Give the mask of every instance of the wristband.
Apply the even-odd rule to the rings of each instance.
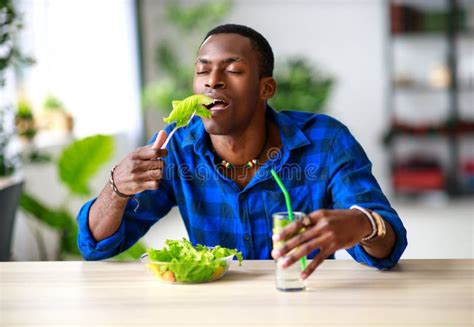
[[[139,207],[139,202],[137,198],[133,195],[127,195],[125,194],[120,192],[117,187],[114,180],[114,170],[116,169],[117,165],[116,165],[111,169],[110,173],[109,184],[111,185],[113,192],[117,195],[122,198],[126,198],[134,200],[137,204],[135,208],[134,207],[134,212],[136,212]]]
[[[125,198],[131,198],[131,196],[120,192],[117,187],[114,180],[114,170],[116,169],[117,165],[116,165],[111,169],[110,174],[109,182],[115,194],[116,194],[120,197]]]
[[[369,235],[363,238],[362,237],[362,241],[367,241],[375,237],[377,233],[378,227],[377,229],[376,223],[373,217],[370,212],[363,208],[357,205],[353,205],[349,208],[352,209],[356,209],[365,214],[369,220],[371,224],[372,228],[372,233]]]

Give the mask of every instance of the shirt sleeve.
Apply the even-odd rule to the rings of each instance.
[[[398,262],[407,245],[406,231],[401,220],[396,211],[392,208],[371,171],[372,165],[364,151],[360,145],[351,134],[347,128],[343,126],[334,139],[329,158],[329,191],[333,201],[334,208],[343,209],[347,209],[354,204],[374,211],[381,215],[388,224],[393,228],[396,238],[395,246],[388,257],[381,259],[374,258],[366,252],[360,244],[346,250],[356,261],[376,268],[382,270],[391,268]]]
[[[163,178],[157,190],[147,190],[135,195],[139,203],[138,209],[136,200],[130,199],[127,204],[119,227],[115,233],[107,238],[97,242],[94,238],[89,228],[89,215],[90,209],[96,200],[95,198],[85,203],[81,208],[77,216],[78,230],[78,249],[85,260],[99,260],[112,257],[128,249],[134,244],[148,231],[150,227],[169,212],[176,204],[175,198],[172,186],[172,171],[168,156],[165,160],[165,166],[163,174]]]

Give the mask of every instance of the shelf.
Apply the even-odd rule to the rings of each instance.
[[[449,194],[446,189],[402,189],[394,190],[394,196],[399,200],[410,201],[414,201],[427,200],[431,198],[433,200],[440,200],[441,197],[445,200],[451,200],[455,199],[459,200],[464,199],[469,199],[471,202],[474,195],[474,190],[470,189],[459,188],[455,190],[452,194]]]
[[[448,31],[414,31],[412,32],[406,32],[390,33],[390,37],[394,39],[410,39],[417,40],[421,38],[436,38],[443,39],[444,42],[448,36]],[[460,38],[474,38],[474,31],[471,30],[467,31],[456,31],[454,35]]]
[[[389,6],[390,30],[392,35],[409,35],[440,34],[451,35],[465,33],[470,33],[471,29],[469,25],[469,19],[470,11],[469,7],[461,5],[456,0],[444,1],[445,5],[438,8],[422,8],[416,5],[420,1],[414,1],[403,3],[399,3],[391,1]]]
[[[403,85],[393,83],[392,88],[396,91],[408,92],[437,93],[448,92],[451,90],[448,88],[438,88],[423,84]]]
[[[383,139],[389,153],[387,165],[391,169],[395,194],[413,194],[418,196],[426,193],[443,194],[452,198],[474,193],[471,181],[468,186],[461,170],[463,142],[470,141],[474,134],[474,121],[469,117],[461,116],[461,109],[465,107],[463,96],[474,92],[474,86],[470,78],[472,72],[470,68],[464,68],[464,51],[460,47],[465,38],[474,38],[474,29],[470,24],[472,12],[462,2],[454,0],[438,1],[444,6],[423,8],[418,6],[419,0],[406,0],[402,2],[390,0],[387,7],[390,23],[388,27],[387,60],[389,67],[389,84],[390,90],[387,94],[388,118],[391,124]],[[434,169],[416,170],[413,164],[401,168],[395,164],[398,148],[418,140],[430,142],[434,141],[436,146],[447,147],[447,158]],[[403,104],[398,102],[403,94],[408,97],[420,95],[420,98],[406,99],[419,101],[403,105],[413,105],[412,110],[431,107],[437,104],[438,95],[446,96],[447,104],[443,99],[443,104],[448,109],[444,120],[433,123],[420,124],[416,121],[401,121],[397,113],[397,105]],[[417,68],[429,67],[430,61],[420,49],[437,55],[436,59],[438,66],[426,72]],[[418,60],[405,65],[413,71],[396,71],[396,59],[408,59],[412,58]],[[430,143],[424,156],[415,152],[414,156],[420,155],[422,160],[431,154],[436,154]],[[426,116],[426,121],[434,121],[435,117]],[[430,84],[432,80],[441,87],[433,87]],[[444,45],[442,49],[437,49],[440,44]],[[427,77],[423,79],[420,71]],[[425,0],[432,5],[432,0]],[[450,81],[455,81],[454,86]]]
[[[447,93],[453,91],[449,88],[440,88],[432,87],[428,85],[417,84],[411,85],[398,85],[394,83],[391,88],[396,92],[407,93],[423,93],[425,94],[430,93],[434,94]],[[454,92],[461,93],[474,93],[474,87],[458,87]]]
[[[398,123],[392,125],[383,138],[384,144],[389,145],[396,139],[406,137],[414,139],[428,139],[451,138],[457,139],[462,137],[463,138],[474,137],[474,122],[466,121],[462,121],[453,127],[452,127],[447,124],[431,125],[411,125]]]
[[[441,133],[435,134],[419,134],[403,132],[396,132],[384,138],[384,143],[388,145],[396,139],[408,138],[415,139],[423,140],[424,139],[438,139],[443,138],[447,139],[451,137],[464,138],[470,138],[474,137],[474,131],[472,132],[460,134],[439,134]]]

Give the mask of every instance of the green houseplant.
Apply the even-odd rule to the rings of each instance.
[[[13,3],[11,0],[0,0],[0,80],[0,87],[4,87],[7,81],[6,76],[7,71],[12,67],[19,67],[31,65],[35,62],[31,57],[24,55],[18,46],[17,37],[22,27],[22,23]]]
[[[15,137],[14,124],[14,107],[13,102],[15,97],[13,85],[14,73],[14,68],[18,69],[33,63],[32,59],[26,56],[20,51],[17,40],[17,36],[22,27],[20,18],[11,0],[0,0],[0,90],[2,94],[0,97],[0,261],[9,260],[13,227],[19,198],[23,183],[23,179],[16,169],[18,162],[19,156],[11,151],[11,140]]]
[[[7,152],[7,149],[11,140],[15,135],[15,130],[9,127],[15,116],[11,115],[14,107],[13,102],[12,89],[7,87],[11,84],[6,75],[15,68],[21,68],[33,64],[34,60],[30,57],[23,54],[19,47],[17,39],[18,35],[22,28],[22,23],[13,3],[11,0],[0,0],[0,88],[2,92],[2,96],[0,99],[0,177],[4,178],[12,175],[15,171],[15,158],[10,157]]]
[[[19,136],[27,140],[27,141],[31,141],[37,133],[37,130],[34,117],[33,112],[31,105],[28,101],[22,99],[18,101],[16,116],[15,121],[16,129]]]
[[[48,130],[54,130],[63,132],[68,133],[72,133],[74,125],[74,120],[72,116],[66,109],[65,105],[60,99],[53,95],[49,94],[46,98],[43,104],[43,110],[39,113],[38,118],[38,124],[41,129]]]
[[[277,82],[277,91],[275,95],[269,102],[275,109],[282,110],[292,110],[305,111],[315,113],[323,112],[335,83],[335,79],[321,72],[317,69],[304,57],[295,57],[289,59],[282,65],[276,69],[275,78]]]
[[[25,192],[21,195],[20,205],[24,212],[58,231],[61,239],[61,243],[57,257],[60,259],[78,255],[77,243],[77,225],[75,221],[75,215],[69,211],[68,205],[72,199],[81,199],[92,196],[89,184],[91,179],[105,163],[109,161],[112,155],[114,147],[114,141],[111,136],[97,135],[74,141],[63,150],[56,162],[57,173],[62,184],[66,189],[66,195],[62,204],[57,208],[53,208],[45,204],[39,199],[32,194]],[[116,258],[121,259],[135,259],[147,249],[140,243],[137,244]],[[42,238],[38,236],[37,240],[40,251],[44,247]]]
[[[18,157],[12,156],[8,153],[8,149],[11,139],[14,135],[13,126],[13,118],[14,116],[12,107],[3,107],[0,111],[0,178],[5,178],[12,175],[15,171],[16,167],[16,162]],[[7,126],[7,121],[11,121],[11,126]]]

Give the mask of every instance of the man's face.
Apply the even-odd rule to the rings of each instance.
[[[212,119],[203,119],[206,131],[211,134],[220,135],[238,134],[246,128],[255,114],[258,106],[264,104],[265,99],[261,98],[258,60],[256,52],[252,49],[250,39],[237,34],[217,34],[209,37],[201,46],[196,60],[193,87],[194,94],[204,94],[214,99],[223,100],[211,107]]]

